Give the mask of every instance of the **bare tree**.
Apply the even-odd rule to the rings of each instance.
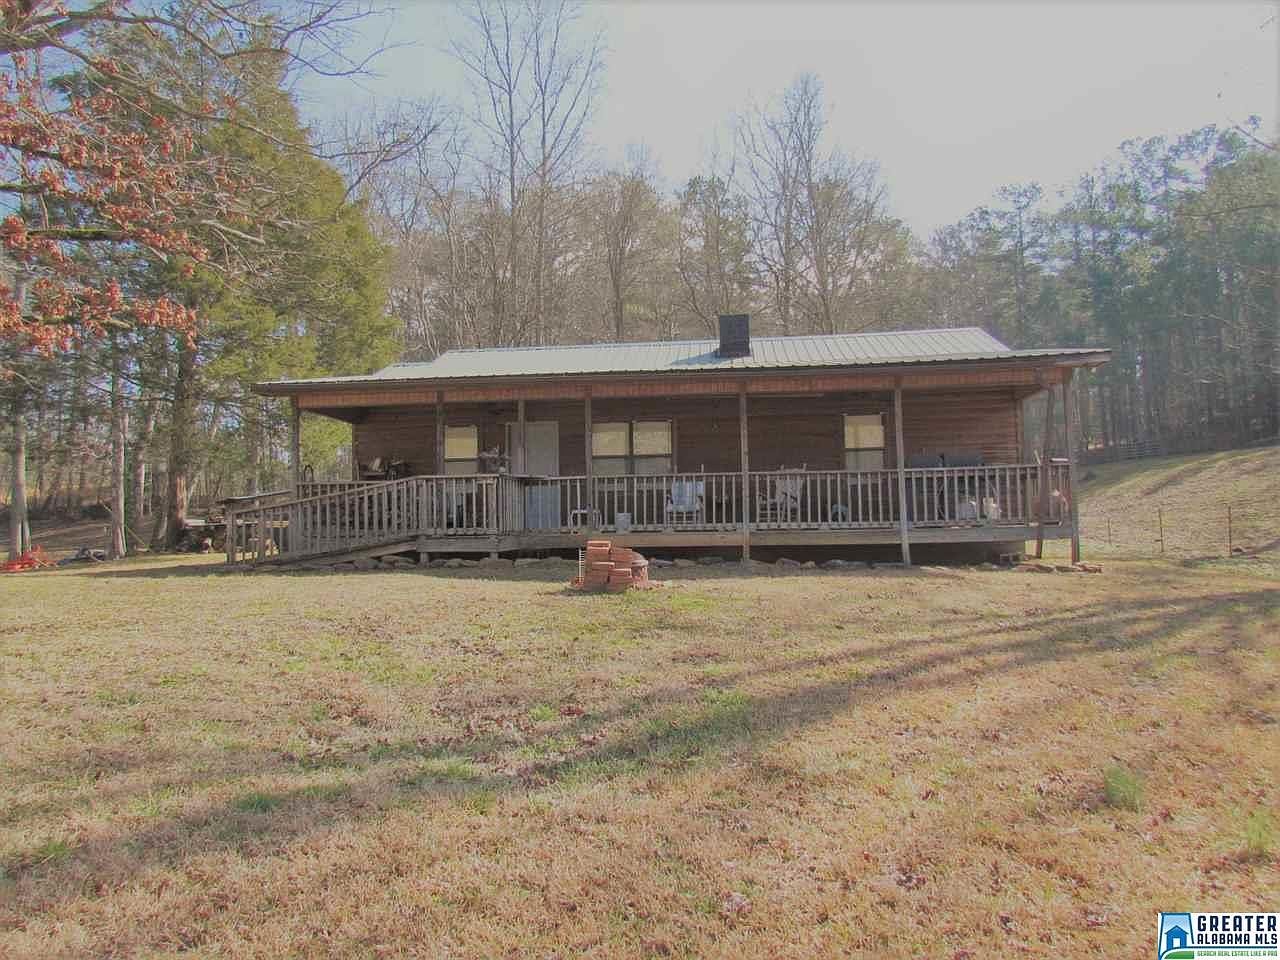
[[[488,150],[478,158],[487,170],[480,184],[489,201],[490,212],[505,219],[504,237],[492,251],[501,258],[490,269],[494,282],[490,342],[545,342],[548,338],[546,311],[549,258],[556,191],[573,180],[584,149],[585,130],[602,71],[601,38],[597,35],[575,43],[575,28],[583,7],[573,0],[529,0],[516,4],[476,0],[465,15],[470,34],[454,44],[453,52],[474,82],[476,107],[472,117],[488,143]]]
[[[811,170],[825,122],[822,110],[822,84],[812,74],[803,74],[794,81],[773,111],[754,105],[736,120],[736,137],[743,160],[744,193],[748,201],[752,231],[753,253],[770,284],[772,305],[780,332],[791,332],[802,253],[802,223],[806,172]]]
[[[677,268],[681,284],[683,308],[706,333],[715,333],[718,315],[743,311],[750,305],[752,284],[750,230],[745,202],[732,191],[733,165],[722,166],[717,157],[712,156],[706,172],[692,178],[678,194],[679,214],[679,239]]]
[[[616,340],[626,339],[627,328],[625,315],[628,297],[640,282],[645,268],[660,256],[660,241],[658,235],[663,209],[655,184],[655,175],[648,152],[638,147],[631,150],[627,169],[607,173],[597,180],[592,191],[593,218],[607,277],[612,335]]]
[[[858,316],[874,286],[873,276],[883,259],[891,225],[884,215],[884,190],[875,163],[838,150],[825,150],[823,140],[827,124],[822,85],[814,75],[801,74],[771,109],[755,107],[737,121],[737,140],[744,159],[744,191],[750,213],[752,253],[761,275],[768,278],[770,297],[781,332],[838,332],[864,325]]]

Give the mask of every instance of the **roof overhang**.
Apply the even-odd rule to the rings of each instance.
[[[947,374],[991,374],[989,385],[1001,385],[1000,371],[1020,374],[1006,378],[1008,385],[1035,385],[1037,390],[1060,381],[1064,372],[1078,368],[1095,368],[1110,361],[1109,348],[1075,348],[1059,350],[1009,351],[985,357],[937,358],[845,366],[818,366],[711,370],[614,372],[594,374],[508,374],[479,377],[414,378],[373,375],[273,381],[252,384],[252,391],[263,396],[302,398],[320,394],[331,398],[405,394],[406,402],[421,403],[429,393],[460,394],[469,400],[481,400],[488,390],[506,400],[525,389],[536,399],[571,399],[583,397],[591,387],[635,383],[669,386],[681,394],[736,392],[741,383],[752,393],[752,385],[776,381],[818,381],[855,383],[864,379],[868,389],[881,389],[899,384],[908,389],[944,388],[948,385],[938,379]]]

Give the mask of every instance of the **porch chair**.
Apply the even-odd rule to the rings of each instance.
[[[665,506],[665,525],[669,527],[679,524],[701,525],[705,523],[705,485],[704,481],[674,480],[668,493]]]
[[[367,463],[360,465],[359,474],[359,479],[363,481],[378,481],[387,479],[387,467],[382,457],[376,457]]]
[[[774,523],[791,521],[799,518],[801,496],[804,482],[802,473],[787,473],[773,478],[769,492],[761,497],[757,507],[760,520]]]

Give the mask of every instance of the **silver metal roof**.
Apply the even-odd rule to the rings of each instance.
[[[718,340],[603,343],[563,346],[456,349],[445,352],[432,361],[395,363],[371,375],[276,382],[262,386],[283,387],[294,385],[596,374],[668,373],[799,368],[854,367],[900,364],[1046,357],[1107,351],[1087,348],[1072,349],[1012,350],[979,327],[783,337],[752,337],[750,356],[723,358],[717,355]]]

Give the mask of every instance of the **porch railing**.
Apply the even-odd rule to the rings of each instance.
[[[741,525],[745,507],[740,473],[696,473],[698,474],[605,476],[593,478],[594,493],[592,501],[595,521],[603,531],[715,530],[732,529]]]
[[[327,494],[344,492],[371,485],[378,481],[305,481],[297,484],[296,498],[300,499]]]
[[[896,470],[875,471],[753,471],[744,479],[742,473],[706,473],[653,476],[597,476],[524,477],[501,474],[457,476],[418,476],[383,482],[308,484],[302,496],[285,502],[230,502],[227,513],[227,555],[229,562],[296,559],[430,537],[438,538],[637,531],[816,530],[898,527],[901,515]],[[905,517],[910,528],[1003,524],[1062,523],[1069,515],[1068,470],[1064,463],[905,469]],[[1047,485],[1042,508],[1041,477]]]

